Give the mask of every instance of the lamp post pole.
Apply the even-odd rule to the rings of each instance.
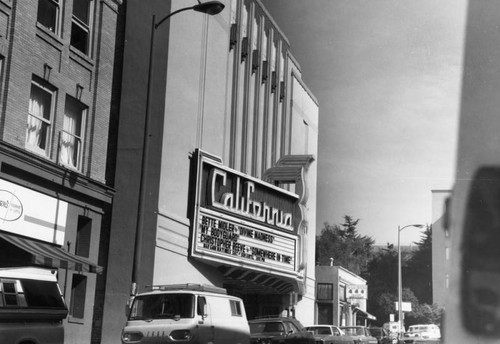
[[[151,26],[147,83],[146,105],[144,123],[144,131],[141,164],[141,170],[139,188],[138,210],[137,215],[135,239],[131,294],[134,295],[137,291],[137,284],[139,277],[139,270],[141,266],[143,233],[144,229],[145,201],[147,193],[146,181],[147,169],[149,164],[150,122],[151,115],[152,79],[154,59],[154,49],[155,33],[156,29],[170,17],[180,12],[191,10],[211,15],[219,14],[225,7],[220,1],[209,1],[202,3],[198,0],[198,4],[190,7],[182,8],[170,13],[164,17],[156,24],[156,17],[153,13]]]
[[[402,338],[401,337],[402,331],[404,324],[402,306],[402,270],[401,255],[400,234],[402,230],[408,227],[414,227],[421,228],[425,226],[421,224],[410,224],[412,225],[407,225],[403,227],[398,226],[398,323],[399,327],[398,332],[398,339]]]

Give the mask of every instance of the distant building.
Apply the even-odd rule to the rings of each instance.
[[[432,190],[432,298],[433,302],[441,306],[445,305],[446,296],[449,291],[450,253],[450,243],[449,232],[445,227],[446,205],[451,195],[451,190]]]
[[[327,324],[341,326],[368,325],[369,320],[376,320],[375,316],[367,312],[368,287],[366,280],[344,268],[340,266],[316,266],[316,309],[315,324]]]

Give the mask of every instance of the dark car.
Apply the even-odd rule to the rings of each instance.
[[[378,342],[376,338],[372,336],[366,327],[362,326],[347,326],[345,327],[340,327],[340,329],[344,331],[346,335],[348,335],[354,338],[355,342],[361,344],[378,344]]]
[[[314,337],[317,344],[357,344],[352,337],[348,336],[338,327],[334,325],[313,325],[308,327],[307,325],[306,330],[312,333]]]
[[[249,321],[250,331],[250,344],[315,344],[315,340],[312,334],[304,329],[304,327],[297,319],[282,317],[275,317],[273,318],[268,318],[254,319]]]
[[[368,329],[371,335],[377,339],[378,343],[379,344],[393,344],[397,343],[397,339],[395,336],[391,337],[388,331],[383,328],[379,327],[369,327]]]

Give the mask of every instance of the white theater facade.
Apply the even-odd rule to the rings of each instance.
[[[115,304],[105,316],[104,323],[112,334],[120,329],[112,310],[124,305],[130,294],[131,281],[140,293],[150,285],[181,283],[205,283],[226,288],[229,293],[243,298],[249,318],[266,315],[294,315],[305,322],[312,322],[315,312],[315,243],[318,124],[318,103],[302,81],[300,66],[291,54],[289,42],[259,1],[223,1],[225,9],[214,17],[189,10],[176,14],[155,31],[155,47],[149,106],[147,100],[149,40],[152,14],[160,18],[186,6],[186,1],[152,1],[148,9],[141,0],[128,0],[117,165],[117,172],[108,271],[116,284],[107,290],[106,301]],[[152,113],[148,133],[149,149],[143,150],[144,118],[147,105]],[[136,220],[141,204],[144,211],[142,219]],[[142,164],[142,151],[148,156]]]

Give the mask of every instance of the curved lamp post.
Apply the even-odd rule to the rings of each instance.
[[[398,335],[398,339],[402,338],[401,337],[401,331],[404,324],[403,320],[402,301],[402,277],[401,256],[400,235],[401,231],[406,228],[411,227],[422,228],[426,226],[422,224],[411,224],[402,227],[398,226],[398,322],[399,326]]]
[[[202,3],[198,0],[198,4],[193,6],[182,8],[168,14],[158,22],[156,22],[156,16],[152,14],[152,22],[150,38],[150,46],[148,71],[147,88],[146,109],[144,127],[143,147],[142,151],[141,170],[139,191],[138,210],[136,228],[136,232],[132,278],[132,294],[134,295],[137,290],[138,272],[141,264],[142,246],[142,240],[144,221],[144,201],[146,197],[146,188],[145,181],[148,164],[149,142],[149,134],[151,105],[151,88],[153,67],[154,45],[155,32],[157,28],[169,18],[177,13],[189,10],[192,10],[210,15],[215,15],[219,13],[224,9],[225,5],[218,1],[209,1]]]

